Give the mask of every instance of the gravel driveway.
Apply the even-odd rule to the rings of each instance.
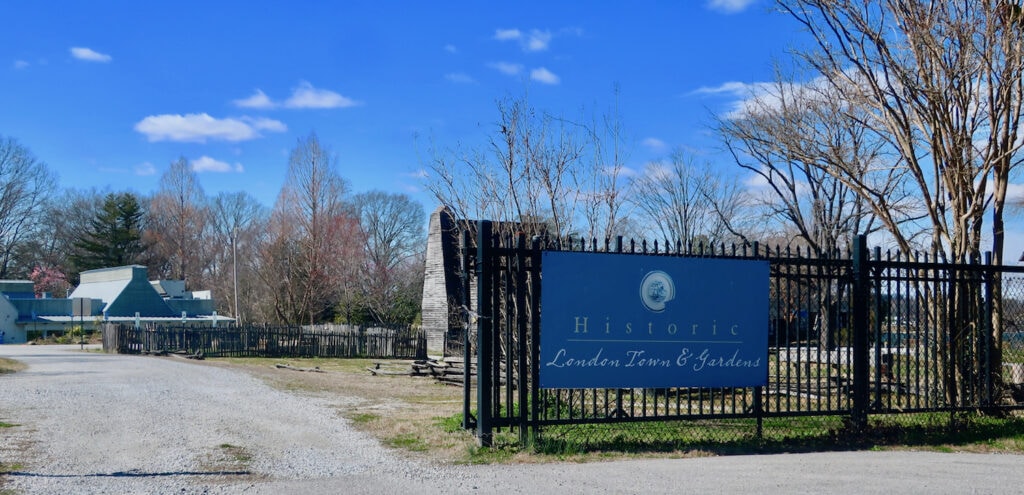
[[[0,346],[0,357],[14,358],[29,365],[26,371],[0,376],[0,420],[21,426],[0,429],[0,463],[21,463],[15,472],[0,479],[0,492],[6,489],[19,493],[256,493],[260,494],[489,493],[1015,493],[1024,492],[1024,457],[1011,455],[953,454],[909,452],[853,452],[624,461],[577,464],[443,466],[408,460],[380,446],[375,440],[353,429],[338,411],[346,406],[346,398],[321,399],[275,390],[244,373],[220,367],[202,366],[179,359],[82,353],[77,346],[5,346]]]

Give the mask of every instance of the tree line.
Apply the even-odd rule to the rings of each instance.
[[[423,207],[406,195],[377,191],[353,193],[339,172],[336,157],[312,134],[298,141],[289,158],[285,184],[272,208],[267,208],[248,192],[205,193],[197,175],[185,158],[174,161],[160,179],[158,189],[148,196],[132,191],[57,189],[56,174],[13,137],[0,137],[0,279],[32,279],[38,292],[63,297],[77,284],[80,271],[133,264],[147,266],[150,278],[184,280],[187,290],[212,290],[218,312],[248,322],[310,324],[333,321],[352,323],[413,323],[419,313],[426,218]]]

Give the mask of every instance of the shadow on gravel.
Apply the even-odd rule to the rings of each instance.
[[[159,477],[182,476],[247,476],[253,474],[251,471],[183,471],[154,473],[135,471],[130,471],[107,473],[77,474],[50,474],[23,472],[13,471],[4,474],[7,476],[14,476],[44,478],[72,478],[81,477],[85,478],[94,477]]]

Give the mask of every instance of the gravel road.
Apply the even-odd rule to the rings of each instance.
[[[0,478],[0,492],[109,494],[278,493],[327,494],[428,493],[462,494],[549,493],[836,493],[1024,493],[1024,457],[1011,455],[957,454],[914,452],[853,452],[620,461],[572,464],[464,466],[437,465],[409,460],[380,446],[375,440],[355,430],[338,412],[347,406],[345,397],[322,399],[275,390],[244,373],[220,367],[204,366],[178,359],[82,353],[77,346],[0,346],[0,355],[29,364],[27,371],[0,376],[0,420],[20,426],[0,429],[0,464],[18,463],[16,471]]]

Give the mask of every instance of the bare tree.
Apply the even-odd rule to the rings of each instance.
[[[359,264],[359,256],[362,251],[358,221],[344,202],[348,186],[338,173],[335,157],[323,147],[315,134],[310,134],[307,138],[300,140],[291,153],[286,180],[271,215],[268,240],[263,249],[260,275],[263,282],[273,289],[273,311],[275,318],[288,323],[315,323],[329,319],[343,287],[352,282]]]
[[[351,310],[361,307],[367,310],[374,321],[381,323],[410,323],[418,312],[419,303],[418,298],[422,294],[423,261],[426,217],[422,207],[406,195],[375,191],[356,195],[352,203],[358,216],[364,240],[366,255],[361,274],[358,294],[349,294],[345,305]],[[358,303],[352,303],[353,296]]]
[[[1005,201],[1010,172],[1020,164],[1020,148],[1024,143],[1019,134],[1024,86],[1024,41],[1020,3],[1007,0],[952,2],[824,0],[779,0],[780,6],[806,28],[818,48],[799,55],[841,99],[857,111],[851,118],[868,127],[887,144],[909,175],[908,190],[920,199],[930,237],[930,249],[960,264],[981,258],[986,213],[991,213],[991,249],[995,264],[1003,261]],[[962,390],[970,395],[973,384],[986,382],[977,375],[982,355],[987,356],[987,368],[994,383],[1001,382],[1001,289],[995,290],[991,345],[982,351],[975,349],[978,327],[970,319],[971,308],[980,304],[983,296],[975,284],[965,278],[953,281],[948,304],[929,317],[949,333],[942,338],[949,343],[940,353],[947,401],[958,405]],[[884,223],[902,250],[912,247],[905,231],[889,223],[884,216],[887,198],[839,167],[824,169],[856,192]]]
[[[830,86],[817,82],[798,84],[778,73],[775,82],[751,97],[740,111],[719,120],[719,133],[739,166],[751,172],[764,186],[766,193],[759,198],[760,207],[769,221],[779,222],[794,233],[788,244],[806,247],[811,254],[821,257],[835,256],[857,234],[874,232],[881,223],[897,228],[913,220],[916,203],[902,190],[904,169],[890,165],[886,142],[852,115],[858,115],[856,108],[838,97]],[[832,349],[837,343],[833,330],[839,323],[835,303],[843,299],[844,285],[835,283],[821,284],[815,280],[803,289],[814,308],[814,326],[822,349]],[[876,223],[876,215],[856,187],[872,189],[888,207],[879,213],[884,219]]]
[[[588,138],[583,156],[590,156],[591,166],[577,167],[573,172],[573,177],[576,188],[580,193],[580,208],[584,225],[581,229],[589,239],[608,239],[614,236],[626,234],[629,212],[625,210],[630,203],[623,199],[629,196],[629,182],[625,180],[627,171],[626,162],[629,156],[629,149],[624,134],[618,105],[619,85],[614,86],[615,105],[609,113],[603,116],[593,118],[592,122],[586,130]]]
[[[904,168],[900,167],[898,157],[888,156],[886,142],[855,118],[857,108],[845,102],[829,87],[817,81],[801,85],[778,73],[776,81],[752,94],[740,111],[719,119],[718,128],[722,140],[738,165],[753,174],[766,192],[755,198],[767,220],[776,222],[795,231],[798,240],[815,254],[831,254],[846,246],[852,235],[876,231],[880,222],[897,230],[906,223],[915,220],[916,203],[903,189]],[[878,209],[872,209],[864,191],[868,191],[880,204]],[[905,244],[913,237],[909,234],[902,237]],[[883,216],[882,222],[876,221],[877,215]]]
[[[175,279],[184,280],[188,286],[197,288],[205,283],[205,276],[212,260],[211,244],[205,241],[210,222],[210,212],[205,194],[195,173],[185,158],[179,158],[161,177],[158,191],[151,197],[146,233],[146,240],[155,259],[162,262],[151,268],[155,268],[153,275]]]
[[[264,290],[256,275],[258,267],[258,247],[265,242],[268,213],[266,208],[248,192],[222,193],[215,196],[211,203],[211,233],[205,242],[216,248],[215,259],[211,269],[212,287],[220,311],[233,315],[240,321],[247,320],[246,316],[257,314],[257,301],[270,298],[269,292]]]
[[[16,251],[38,225],[45,206],[45,200],[55,189],[56,177],[45,163],[40,161],[25,147],[12,138],[0,135],[0,279],[10,278],[13,258]],[[34,267],[26,265],[18,276],[26,276]]]
[[[708,164],[698,165],[679,148],[672,153],[667,162],[654,162],[649,164],[642,173],[633,179],[630,186],[630,201],[656,231],[655,235],[669,242],[710,246],[735,239],[735,235],[730,230],[730,226],[735,224],[741,202],[740,191],[736,185],[727,181]]]
[[[524,98],[507,98],[497,103],[499,119],[496,125],[497,132],[489,138],[488,146],[482,149],[434,151],[430,165],[431,173],[427,186],[441,204],[449,208],[457,219],[488,219],[516,225],[516,229],[529,235],[542,234],[561,236],[577,233],[583,228],[580,209],[583,198],[599,196],[592,191],[584,189],[593,183],[585,179],[586,170],[595,170],[595,164],[584,161],[585,152],[596,134],[580,124],[539,111]]]
[[[844,100],[864,112],[861,121],[887,142],[909,174],[915,195],[920,198],[931,234],[931,249],[948,255],[952,261],[965,262],[980,256],[985,212],[992,213],[991,244],[996,263],[1001,263],[1004,239],[1004,212],[1007,186],[1011,170],[1019,164],[1021,107],[1024,94],[1024,42],[1020,17],[1009,14],[1021,10],[1017,3],[1004,0],[961,2],[910,2],[887,0],[873,7],[855,0],[780,0],[781,7],[804,26],[817,44],[818,50],[801,53],[802,58]],[[884,198],[839,169],[835,175],[850,184],[879,215],[886,207]],[[904,250],[912,246],[901,229],[886,225]]]
[[[38,219],[39,223],[32,235],[15,250],[14,263],[20,271],[29,267],[35,272],[37,268],[51,272],[55,270],[63,274],[67,280],[76,284],[79,270],[71,261],[76,251],[75,243],[86,236],[90,229],[90,223],[103,204],[105,193],[95,189],[86,190],[66,189],[57,195],[48,197],[43,208],[44,212]]]

